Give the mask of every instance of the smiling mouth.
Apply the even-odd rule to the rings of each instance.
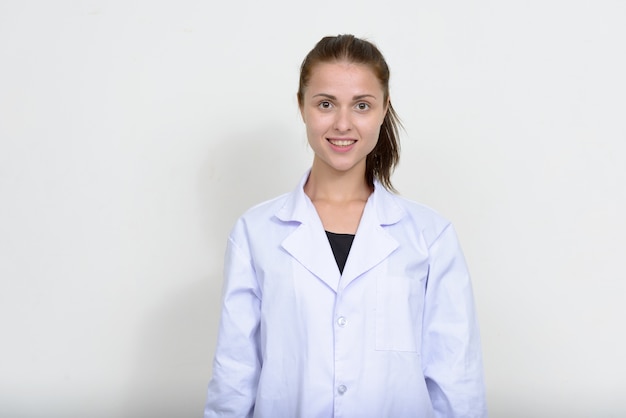
[[[356,140],[350,139],[337,139],[327,138],[327,141],[331,143],[332,145],[340,147],[347,147],[357,142]]]

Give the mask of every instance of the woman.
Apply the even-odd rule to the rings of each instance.
[[[432,210],[394,194],[390,176],[398,160],[398,120],[389,99],[389,71],[383,56],[373,44],[350,35],[323,38],[303,61],[297,98],[310,145],[314,152],[312,166],[292,192],[252,208],[238,220],[229,237],[225,265],[223,306],[217,347],[204,417],[356,417],[486,417],[480,345],[469,275],[452,225]]]

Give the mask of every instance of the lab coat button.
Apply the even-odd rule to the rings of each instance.
[[[337,318],[337,323],[340,327],[344,327],[347,323],[347,321],[344,316]]]
[[[340,395],[342,395],[347,391],[347,387],[345,385],[342,385],[338,386],[337,390]]]

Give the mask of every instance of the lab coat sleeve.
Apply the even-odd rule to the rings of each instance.
[[[437,417],[483,418],[487,416],[480,340],[469,273],[455,231],[449,223],[430,245],[430,265],[426,288],[422,348],[424,373],[429,394]]]
[[[213,375],[208,387],[208,393],[204,413],[204,418],[219,417],[252,417],[261,366],[259,343],[259,330],[261,303],[261,295],[254,269],[246,245],[238,245],[231,236],[228,242],[225,259],[223,301],[216,352],[213,364]]]

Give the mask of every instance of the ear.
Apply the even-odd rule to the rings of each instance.
[[[384,107],[383,118],[381,122],[381,126],[384,121],[385,117],[386,117],[389,110],[390,110],[391,104],[389,96],[387,99]]]
[[[299,98],[297,93],[296,95],[296,101],[298,104],[299,109],[301,117],[304,123],[306,123],[306,121],[305,119],[303,106],[304,105],[300,104]]]

